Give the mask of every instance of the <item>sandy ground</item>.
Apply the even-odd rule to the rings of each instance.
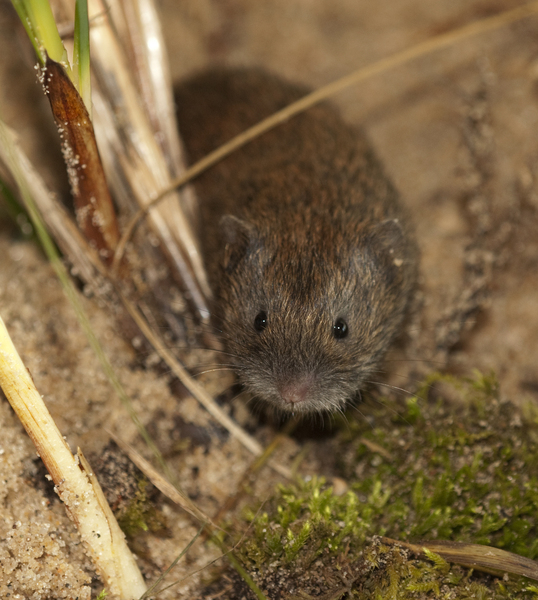
[[[346,119],[365,128],[413,217],[422,256],[419,308],[408,334],[391,358],[402,362],[388,362],[388,382],[412,389],[414,378],[434,367],[461,373],[495,370],[504,395],[518,401],[538,399],[538,192],[536,160],[538,156],[538,17],[533,17],[463,42],[376,77],[335,97]],[[261,65],[314,88],[378,59],[450,29],[521,4],[506,0],[458,0],[448,3],[411,0],[364,1],[346,0],[184,0],[161,0],[160,6],[175,79],[217,62],[230,65]],[[101,372],[49,266],[38,249],[23,240],[5,218],[0,223],[0,313],[59,426],[73,449],[78,445],[95,461],[109,440],[105,427],[136,443],[136,433]],[[33,449],[4,399],[0,401],[0,543],[0,596],[16,598],[88,598],[94,573],[77,542],[77,535],[44,479]],[[94,301],[85,300],[86,309],[143,421],[148,425],[188,493],[205,510],[213,514],[234,490],[252,457],[221,432],[191,399],[177,400],[170,391],[167,379],[142,368],[129,342],[123,339],[112,316]],[[20,41],[7,0],[0,0],[0,108],[3,118],[15,127],[51,182],[65,192],[65,183],[57,183],[59,156],[47,106],[33,80],[31,55]],[[197,529],[177,507],[163,503],[169,537],[147,536],[139,553],[143,573],[151,580],[174,559]],[[213,547],[199,543],[175,572],[179,579],[219,554]],[[173,451],[185,423],[207,434],[207,440]],[[203,576],[196,575],[161,597],[176,598],[179,590],[194,598]],[[280,449],[280,461],[288,462],[301,448],[292,439]],[[273,481],[269,470],[259,494],[268,493]],[[315,472],[319,467],[313,457],[304,463],[304,471]],[[266,427],[256,433],[265,444],[272,434]]]

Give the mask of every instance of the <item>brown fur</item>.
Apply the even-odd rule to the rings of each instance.
[[[254,394],[283,409],[300,412],[339,409],[360,389],[400,330],[416,280],[417,254],[394,190],[362,133],[344,124],[334,107],[324,104],[311,109],[255,140],[201,176],[196,184],[201,201],[200,236],[210,280],[215,294],[215,315],[220,322],[227,351],[232,354],[242,383]],[[214,70],[194,78],[176,89],[179,124],[191,161],[195,161],[246,128],[305,94],[305,90],[259,70]],[[347,322],[349,334],[343,339],[335,339],[332,326],[339,317]],[[267,315],[267,328],[257,331],[253,320],[263,310]]]

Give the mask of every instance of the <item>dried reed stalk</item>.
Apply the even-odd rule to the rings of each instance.
[[[127,545],[123,534],[88,463],[79,448],[77,456],[73,455],[47,409],[13,343],[3,321],[0,316],[0,385],[31,439],[50,474],[55,485],[55,489],[66,508],[68,514],[75,524],[86,549],[110,594],[120,600],[132,600],[141,596],[146,590],[145,583],[134,558]]]

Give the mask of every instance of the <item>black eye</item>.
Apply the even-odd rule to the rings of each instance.
[[[335,338],[339,340],[345,338],[348,334],[349,331],[347,323],[341,318],[338,318],[335,322],[333,326],[333,334]]]
[[[258,331],[260,332],[266,328],[268,323],[267,315],[264,311],[260,311],[257,315],[254,320],[254,328]]]

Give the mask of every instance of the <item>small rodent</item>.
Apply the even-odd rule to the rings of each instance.
[[[214,298],[215,323],[222,329],[223,341],[243,385],[257,397],[289,412],[340,411],[378,369],[380,360],[399,331],[409,305],[417,274],[417,249],[393,187],[363,134],[343,122],[334,106],[321,103],[259,137],[203,174],[196,182],[200,205],[200,238]],[[208,71],[175,87],[179,129],[192,163],[237,134],[304,95],[308,91],[265,72],[252,69],[227,70],[220,69]]]

